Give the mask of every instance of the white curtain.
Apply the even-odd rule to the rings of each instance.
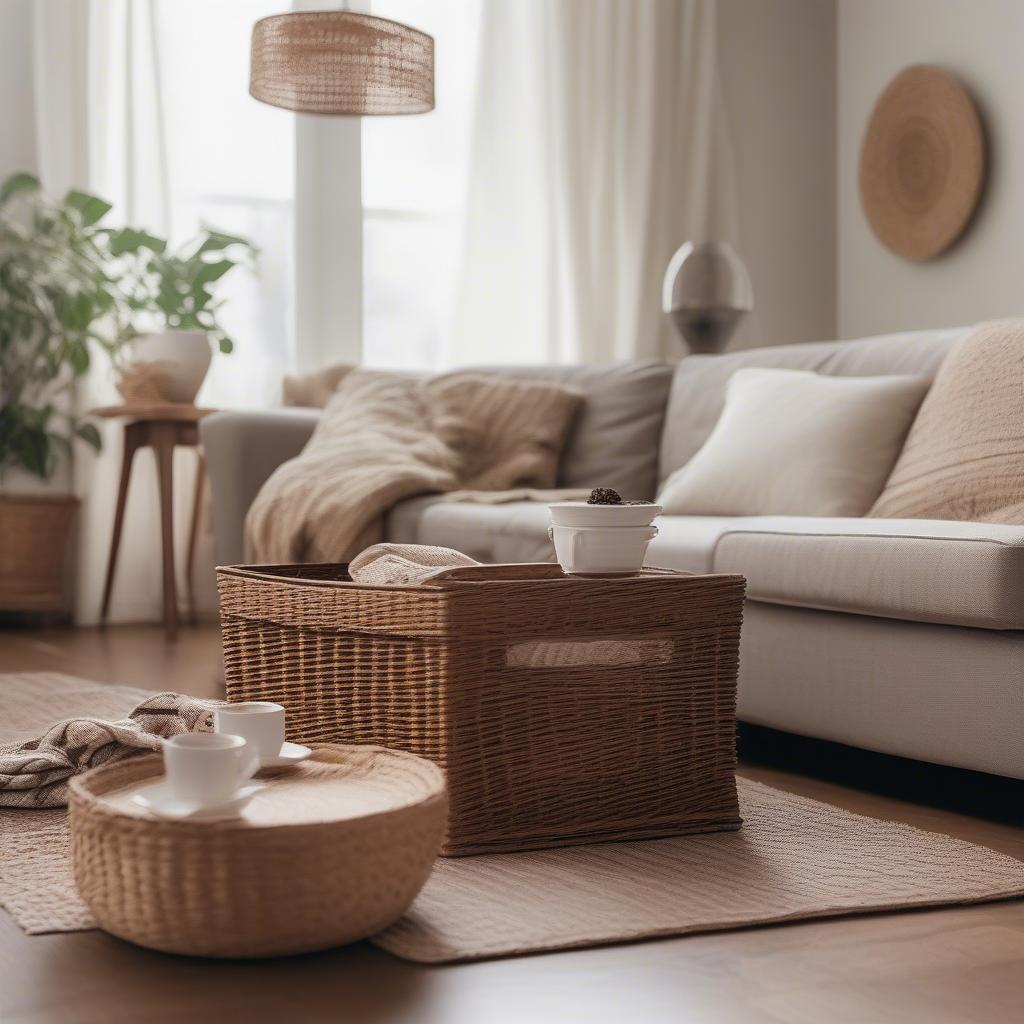
[[[44,188],[58,196],[72,186],[92,191],[115,204],[110,221],[143,226],[159,234],[168,230],[169,203],[154,0],[46,0],[33,6],[34,84],[38,162]],[[92,624],[99,618],[121,463],[123,424],[119,421],[100,420],[103,450],[97,457],[79,445],[74,458],[75,491],[81,499],[74,616],[77,624]],[[162,612],[157,482],[151,452],[137,453],[123,530],[110,621],[156,621]],[[195,462],[194,452],[178,451],[175,458],[175,526],[177,551],[184,551],[189,521]],[[79,412],[119,402],[109,362],[97,352],[89,373],[76,393]]]
[[[511,361],[603,361],[633,357],[672,357],[679,351],[659,308],[662,276],[671,254],[686,239],[735,241],[736,221],[731,155],[723,120],[716,73],[715,0],[487,0],[482,16],[478,94],[461,278],[447,363],[456,364],[499,358]]]

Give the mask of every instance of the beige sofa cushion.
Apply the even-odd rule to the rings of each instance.
[[[655,522],[660,532],[649,548],[648,564],[690,572],[726,572],[746,575],[750,600],[888,618],[994,629],[1024,630],[1024,527],[925,520],[899,521],[861,518],[660,516]],[[394,509],[387,520],[386,539],[399,543],[421,543],[452,547],[485,562],[552,561],[554,557],[547,535],[548,513],[544,503],[520,502],[496,505],[450,502],[440,496],[407,500]]]
[[[1024,524],[1024,318],[983,324],[957,344],[943,365],[913,424],[905,447],[883,491],[869,514],[880,517],[943,519]]]
[[[737,370],[727,385],[726,403],[718,423],[701,449],[666,480],[657,500],[667,514],[726,515],[784,514],[814,516],[862,516],[872,506],[893,467],[929,382],[925,378],[889,375],[874,377],[833,377],[800,370],[746,367]]]
[[[410,499],[395,506],[387,518],[385,529],[386,539],[394,543],[427,544],[454,548],[482,562],[495,563],[541,562],[554,560],[554,553],[548,535],[548,511],[545,503],[525,501],[496,504],[448,501],[443,494]]]
[[[628,499],[653,499],[657,487],[659,443],[674,365],[650,361],[640,361],[600,365],[491,366],[472,368],[472,372],[532,380],[543,380],[564,384],[583,394],[583,402],[571,427],[560,459],[557,484],[561,488],[608,486],[617,490]],[[286,405],[324,407],[351,367],[336,364],[310,374],[284,378],[283,396]],[[423,373],[410,373],[409,377],[424,377]]]
[[[443,494],[410,499],[396,506],[389,515],[386,528],[387,539],[395,543],[436,545],[456,548],[485,563],[555,561],[554,551],[547,534],[549,522],[546,504],[528,501],[489,505],[448,501]],[[649,546],[648,564],[697,573],[712,572],[715,544],[725,531],[747,521],[725,517],[663,516],[657,520],[659,534]]]
[[[849,518],[761,517],[735,521],[719,535],[712,562],[715,572],[741,573],[748,578],[747,595],[752,600],[899,619],[997,629],[1024,629],[1024,527],[964,522]]]
[[[673,377],[660,448],[659,480],[663,480],[694,456],[713,430],[722,412],[727,382],[736,370],[745,367],[773,367],[808,370],[827,375],[869,377],[894,374],[932,378],[950,347],[968,331],[967,327],[895,334],[848,341],[813,343],[754,349],[714,356],[698,355],[686,357],[680,362]]]

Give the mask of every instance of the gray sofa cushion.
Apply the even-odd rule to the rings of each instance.
[[[1006,630],[1024,630],[1024,527],[925,520],[878,520],[854,518],[661,516],[656,522],[660,532],[649,548],[648,564],[685,571],[738,573],[747,577],[747,594],[751,600],[904,620]],[[449,502],[442,496],[405,501],[389,515],[386,538],[395,542],[436,544],[456,548],[484,562],[551,561],[554,556],[547,534],[548,516],[544,503],[516,502],[500,505]]]
[[[716,572],[737,572],[747,576],[747,597],[760,601],[916,621],[996,629],[1024,630],[1024,526],[929,520],[890,520],[851,518],[753,517],[733,520],[717,539],[712,565]]]
[[[475,368],[484,372],[559,380],[581,390],[587,397],[573,427],[561,461],[559,486],[589,488],[602,485],[615,488],[627,499],[652,499],[656,491],[658,447],[674,367],[670,364],[651,362],[630,362],[606,365],[580,366],[508,366]]]
[[[952,344],[966,333],[967,327],[887,335],[850,341],[816,343],[756,349],[715,356],[695,355],[683,359],[677,368],[672,383],[660,446],[659,481],[690,460],[704,443],[717,421],[723,408],[726,384],[733,373],[741,367],[774,367],[811,370],[818,373],[841,376],[915,375],[932,379]]]
[[[522,501],[494,505],[469,502],[451,502],[439,495],[410,499],[399,504],[389,513],[385,525],[385,536],[388,541],[396,543],[428,544],[454,548],[482,562],[495,563],[514,563],[554,561],[554,552],[548,537],[548,511],[545,503]]]

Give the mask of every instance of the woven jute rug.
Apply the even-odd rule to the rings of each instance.
[[[739,781],[744,828],[737,832],[437,861],[435,871],[406,917],[371,941],[399,957],[422,962],[472,960],[865,912],[992,901],[1024,895],[1024,862],[976,845],[902,824],[873,819],[743,779]],[[62,811],[0,811],[0,903],[29,934],[87,929],[95,926],[75,890],[68,862],[66,816]],[[0,676],[0,742],[11,735],[14,721],[22,735],[70,713],[121,715],[141,697],[138,691],[89,684],[63,675]],[[11,702],[22,702],[16,717]]]

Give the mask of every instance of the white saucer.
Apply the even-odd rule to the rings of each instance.
[[[289,742],[283,742],[277,757],[267,758],[261,758],[260,764],[261,768],[282,767],[296,764],[309,758],[313,752],[309,747]]]
[[[172,796],[169,785],[164,781],[146,786],[133,794],[131,801],[162,818],[198,821],[205,821],[237,817],[255,793],[264,787],[260,784],[250,784],[240,788],[232,799],[224,803],[211,807],[202,807],[178,799]]]

